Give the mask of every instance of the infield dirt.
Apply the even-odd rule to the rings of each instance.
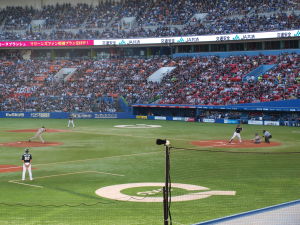
[[[240,143],[237,141],[233,141],[230,143],[228,143],[228,140],[203,140],[201,141],[192,141],[191,144],[193,145],[207,147],[229,148],[261,148],[270,147],[279,146],[282,144],[279,142],[275,142],[267,143],[263,142],[258,144],[256,144],[250,140],[245,140],[241,143]]]

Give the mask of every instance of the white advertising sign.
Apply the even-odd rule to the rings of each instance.
[[[243,33],[235,34],[213,35],[192,36],[172,37],[148,38],[143,38],[121,39],[95,40],[94,41],[94,46],[102,46],[113,45],[117,46],[124,45],[133,45],[156,44],[170,44],[174,43],[178,44],[183,43],[190,43],[213,42],[231,41],[252,40],[280,38],[300,37],[300,30],[291,30],[289,31],[281,31],[263,32]]]
[[[279,126],[279,124],[280,126],[279,121],[264,121],[264,125],[268,125]]]
[[[252,120],[248,120],[248,124],[255,125],[263,125],[263,121]]]

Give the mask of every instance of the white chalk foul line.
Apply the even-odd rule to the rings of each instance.
[[[24,183],[18,182],[15,180],[11,180],[7,182],[12,183],[28,186],[40,188],[43,188],[43,186],[35,185]]]
[[[116,174],[104,172],[98,171],[81,171],[77,172],[67,173],[62,174],[58,174],[46,176],[38,177],[34,179],[40,179],[53,177],[62,176],[71,175],[85,173],[94,173],[105,174],[115,176],[125,176],[121,174]]]
[[[110,175],[115,176],[124,176],[126,175],[118,174],[110,173],[106,172],[96,171],[80,171],[78,172],[69,173],[59,174],[51,175],[47,176],[37,177],[33,178],[36,180],[37,179],[42,179],[46,178],[62,176],[78,174],[87,173],[94,173]],[[35,185],[19,182],[19,180],[11,180],[7,182],[12,183],[23,185],[34,187],[41,188],[43,188],[43,186]]]
[[[158,151],[153,152],[139,153],[124,155],[111,156],[105,157],[93,158],[78,160],[67,161],[57,162],[50,163],[38,164],[34,164],[34,166],[45,166],[59,164],[79,162],[82,162],[94,160],[108,159],[112,158],[125,157],[135,156],[151,154],[157,153],[161,153]],[[0,168],[0,170],[10,169],[21,168],[22,168],[22,166],[10,166],[12,167],[8,167]]]
[[[41,164],[34,164],[34,166],[46,166],[56,164],[72,163],[77,162],[82,162],[94,160],[109,159],[121,157],[127,157],[134,156],[145,155],[149,154],[160,153],[160,151],[156,151],[154,152],[139,153],[124,155],[109,156],[105,157],[93,158],[88,159],[76,160],[69,161],[57,162]]]

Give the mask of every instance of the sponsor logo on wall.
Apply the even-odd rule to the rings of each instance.
[[[147,119],[147,116],[144,116],[138,115],[137,114],[136,119]]]
[[[279,121],[264,121],[264,125],[268,125],[279,126]]]
[[[211,119],[205,118],[204,117],[203,122],[210,123],[215,123],[215,119]]]
[[[92,118],[92,114],[82,113],[73,113],[70,115],[74,118],[78,118],[76,119],[81,118],[83,119],[84,117],[85,119]]]
[[[23,113],[5,113],[5,116],[8,117],[23,117],[26,115]]]
[[[102,113],[104,114],[95,114],[94,117],[96,119],[117,119],[118,117],[118,115],[116,114],[106,113]]]
[[[30,113],[30,117],[35,118],[50,118],[50,113]]]
[[[248,120],[248,124],[255,125],[263,125],[263,121],[252,120]]]

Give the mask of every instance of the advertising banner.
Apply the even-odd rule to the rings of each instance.
[[[164,116],[154,116],[154,119],[157,120],[166,120],[168,119]]]
[[[253,125],[263,125],[263,121],[252,120],[248,120],[248,124]]]
[[[204,119],[201,121],[208,123],[215,123],[215,119],[202,118]]]
[[[238,124],[239,122],[239,120],[231,119],[224,119],[224,123],[227,124]]]
[[[75,119],[132,119],[136,117],[130,113],[121,112],[117,113],[86,113],[80,112],[76,113],[72,112],[73,113],[61,112],[5,112],[1,111],[0,114],[0,118],[40,118],[63,119],[67,119],[70,115]]]
[[[94,40],[61,40],[59,41],[1,41],[0,44],[0,49],[1,47],[6,48],[12,48],[31,47],[57,47],[84,46],[93,46],[94,44]]]
[[[111,45],[115,46],[130,45],[138,45],[161,44],[170,44],[193,43],[212,42],[235,41],[248,40],[271,39],[298,37],[300,36],[300,30],[290,30],[286,31],[280,31],[264,32],[242,33],[238,33],[219,35],[212,35],[190,36],[164,37],[158,38],[144,38],[122,39],[116,39],[98,40],[94,40],[94,45],[99,46],[104,46]]]
[[[264,121],[264,125],[280,126],[278,125],[280,125],[279,121]]]
[[[136,46],[140,45],[163,44],[171,44],[194,43],[216,42],[233,41],[250,40],[273,39],[277,39],[299,37],[300,35],[300,30],[287,30],[285,31],[257,32],[247,33],[240,33],[213,35],[189,36],[164,37],[156,38],[141,38],[119,39],[111,39],[89,40],[60,40],[38,41],[0,41],[0,48],[16,48],[29,47],[33,48],[38,47],[63,47],[86,46],[125,46],[132,45]]]
[[[136,115],[136,119],[147,119],[147,116]]]

